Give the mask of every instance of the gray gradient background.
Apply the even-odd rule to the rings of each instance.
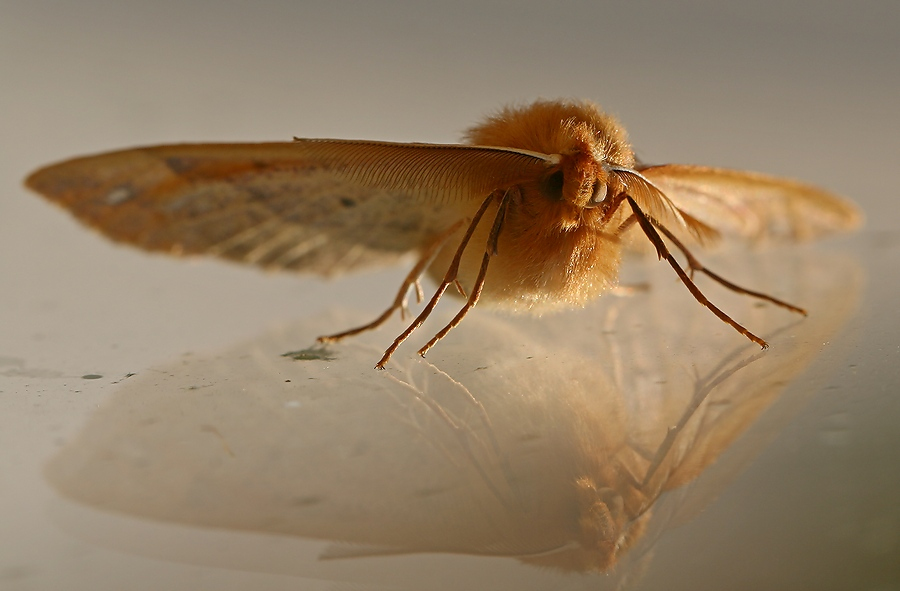
[[[181,263],[109,246],[21,187],[21,178],[35,166],[76,154],[155,142],[289,139],[292,135],[451,143],[477,117],[507,102],[559,96],[595,99],[622,119],[644,160],[698,163],[755,170],[810,180],[859,202],[869,218],[864,232],[838,243],[867,269],[869,280],[858,315],[847,326],[848,344],[838,346],[829,390],[822,392],[719,500],[694,521],[660,539],[645,588],[696,589],[900,589],[900,392],[900,319],[897,302],[900,249],[897,168],[900,121],[900,5],[896,2],[445,2],[53,2],[0,2],[0,489],[0,589],[345,589],[281,574],[164,560],[92,544],[62,531],[47,513],[56,494],[42,480],[41,466],[115,389],[112,377],[145,370],[185,351],[210,351],[302,315],[313,316],[331,304],[376,310],[397,274],[355,277],[335,284],[257,273],[211,262]],[[848,435],[842,446],[824,446],[821,433],[837,422]],[[837,513],[844,528],[834,532],[826,524]],[[90,372],[107,379],[80,380]]]

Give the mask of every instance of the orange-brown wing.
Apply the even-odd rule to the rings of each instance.
[[[832,233],[852,230],[862,223],[862,214],[852,203],[819,188],[794,181],[754,173],[698,166],[668,164],[639,168],[640,172],[668,196],[678,209],[725,236],[739,237],[755,241],[773,239],[807,240]]]
[[[520,151],[463,146],[329,140],[297,140],[292,143],[168,145],[130,149],[74,159],[38,170],[26,179],[26,184],[112,239],[150,250],[181,254],[208,254],[267,267],[332,274],[390,261],[420,247],[479,204],[492,191],[508,187],[545,172],[546,156]]]

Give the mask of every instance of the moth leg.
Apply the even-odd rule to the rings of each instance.
[[[401,318],[407,309],[409,288],[414,288],[418,302],[422,302],[423,294],[419,279],[437,252],[445,243],[462,225],[464,221],[460,221],[454,224],[438,237],[425,251],[403,281],[392,304],[380,315],[370,323],[335,334],[317,337],[317,342],[324,343],[337,341],[378,327],[388,320],[395,310],[401,310]]]
[[[413,321],[394,341],[386,350],[384,354],[375,366],[376,369],[384,369],[384,367],[398,347],[427,319],[448,287],[455,282],[463,253],[470,240],[477,226],[490,204],[496,197],[496,193],[492,193],[481,205],[473,217],[442,280],[434,294],[420,313]]]
[[[416,297],[416,304],[421,304],[424,299],[424,293],[421,284],[421,275],[413,281],[411,286]],[[405,321],[409,311],[408,303],[409,295],[408,290],[399,308],[401,320]],[[461,223],[458,225],[454,225],[454,231],[460,227]],[[442,244],[445,240],[442,238],[439,243]]]
[[[768,349],[768,343],[745,328],[712,303],[697,287],[670,252],[653,224],[631,197],[627,196],[627,200],[642,230],[654,246],[660,259],[666,259],[683,283],[699,303],[706,307],[721,320],[731,326],[738,332],[764,349]]]
[[[460,323],[469,310],[476,305],[482,291],[487,270],[491,257],[497,254],[497,245],[500,232],[509,202],[509,192],[502,199],[491,230],[480,269],[471,293],[466,302],[454,318],[417,352],[422,356],[441,339]]]
[[[727,280],[703,266],[671,232],[667,228],[657,223],[653,223],[685,256],[692,274],[695,272],[701,272],[720,284],[733,291],[770,302],[794,312],[807,316],[806,310],[766,294],[741,287]]]

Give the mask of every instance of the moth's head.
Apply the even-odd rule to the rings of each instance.
[[[614,187],[615,178],[609,174],[609,167],[633,168],[635,160],[625,132],[615,119],[605,113],[596,105],[587,101],[538,101],[524,107],[507,107],[481,124],[469,130],[466,136],[467,142],[478,145],[523,149],[548,155],[554,162],[541,182],[542,191],[549,199],[569,203],[577,209],[597,207]]]

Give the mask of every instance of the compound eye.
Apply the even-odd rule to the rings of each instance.
[[[557,170],[545,178],[541,187],[544,194],[546,196],[553,201],[561,201],[563,198],[563,194],[565,179],[562,170]]]
[[[588,206],[596,206],[601,204],[606,198],[608,189],[605,183],[596,182],[594,186],[593,193],[590,201]]]

